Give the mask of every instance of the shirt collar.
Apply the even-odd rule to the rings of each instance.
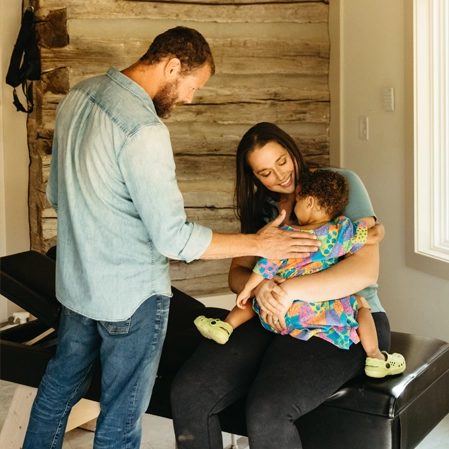
[[[141,86],[124,74],[119,71],[114,67],[110,67],[106,75],[118,84],[135,95],[154,112],[155,115],[157,115],[154,105],[153,101],[149,95]]]

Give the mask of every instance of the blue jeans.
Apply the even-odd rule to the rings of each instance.
[[[57,449],[62,447],[66,425],[71,409],[86,393],[96,366],[100,363],[102,371],[100,407],[101,411],[98,418],[94,442],[94,449],[136,449],[140,447],[141,433],[141,419],[148,406],[155,379],[166,332],[170,299],[165,296],[155,295],[146,300],[129,319],[121,322],[108,322],[92,320],[63,307],[58,335],[58,343],[55,357],[49,362],[32,408],[23,449]]]

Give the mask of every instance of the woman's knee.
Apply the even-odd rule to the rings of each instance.
[[[253,428],[260,426],[273,426],[277,428],[281,428],[292,423],[298,419],[301,414],[300,408],[296,407],[291,396],[291,392],[283,388],[279,389],[273,386],[265,388],[253,388],[247,397],[246,410],[246,416],[248,427]]]

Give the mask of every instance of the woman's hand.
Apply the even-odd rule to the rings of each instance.
[[[260,317],[270,326],[275,329],[279,332],[281,332],[287,328],[285,320],[285,315],[269,315],[264,312],[261,312]]]
[[[261,309],[260,316],[268,325],[280,332],[283,330],[287,329],[285,320],[285,316],[293,301],[279,285],[283,283],[286,280],[277,275],[271,280],[266,280],[260,284],[255,290],[255,295],[258,303]]]

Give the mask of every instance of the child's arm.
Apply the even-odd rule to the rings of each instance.
[[[245,285],[243,289],[237,296],[236,303],[239,308],[244,309],[246,303],[249,298],[253,296],[253,290],[263,281],[264,277],[260,274],[252,272]]]
[[[356,220],[357,221],[365,221],[368,231],[368,235],[365,244],[375,244],[380,242],[384,238],[385,234],[385,229],[383,225],[377,222],[374,217],[370,216],[366,217]]]
[[[354,234],[350,241],[351,247],[344,248],[348,250],[347,254],[348,256],[358,251],[362,247],[367,244],[373,245],[379,243],[383,238],[385,234],[385,230],[383,225],[376,222],[374,217],[365,217],[360,219],[353,222],[354,230]]]

